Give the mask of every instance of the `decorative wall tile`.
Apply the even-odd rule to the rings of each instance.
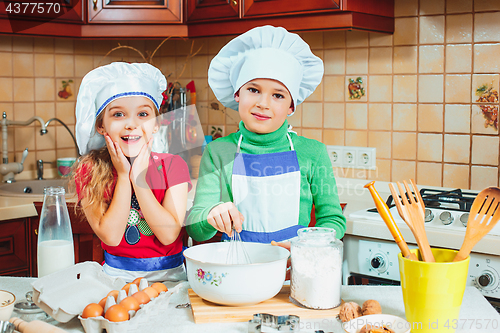
[[[412,17],[410,18],[396,18],[395,20],[394,43],[394,45],[416,45],[418,40],[417,38],[418,26],[418,17]]]
[[[499,81],[500,75],[498,74],[474,74],[472,77],[472,103],[494,103],[498,102]]]
[[[324,102],[341,102],[345,101],[345,90],[344,88],[345,76],[326,76],[326,74],[323,78],[323,83],[325,92],[324,97]]]
[[[491,165],[498,166],[499,162],[499,136],[484,136],[474,135],[472,138],[472,164]]]
[[[419,46],[419,73],[443,73],[444,69],[444,45],[430,45],[426,46]]]
[[[394,181],[399,181],[411,179],[415,179],[416,173],[416,162],[414,161],[405,161],[393,160],[392,163],[392,170],[391,181],[396,182]]]
[[[344,75],[345,73],[345,64],[346,60],[345,57],[346,53],[345,49],[336,49],[332,50],[324,50],[324,61],[325,75],[337,74]]]
[[[445,103],[470,103],[470,96],[469,92],[471,85],[471,74],[465,75],[446,75],[445,80]]]
[[[368,109],[368,118],[369,124],[368,128],[371,130],[391,130],[391,114],[392,116],[391,104],[386,104],[377,103],[373,104],[369,104]]]
[[[417,137],[415,133],[393,132],[392,141],[392,157],[395,159],[405,159],[412,160],[416,159],[416,141]]]
[[[323,123],[322,115],[323,113],[323,103],[317,103],[305,102],[301,105],[303,106],[302,111],[303,109],[302,116],[302,127],[310,127],[321,128]]]
[[[489,119],[486,118],[482,110],[484,108],[488,109],[495,106],[485,104],[480,105],[473,105],[472,108],[471,120],[472,124],[472,133],[477,134],[487,134],[498,135],[498,129],[493,126],[489,125]]]
[[[392,137],[391,132],[385,131],[369,131],[368,134],[368,146],[376,148],[376,152],[377,160],[380,158],[391,158],[391,149],[392,143],[391,145]]]
[[[443,187],[455,188],[468,189],[469,187],[469,165],[449,164],[444,164],[443,169]]]
[[[418,14],[418,5],[419,1],[417,0],[395,0],[394,3],[394,13],[395,17],[406,16],[417,16]]]
[[[446,60],[445,69],[447,73],[470,73],[472,70],[472,44],[460,44],[458,45],[446,45]]]
[[[443,117],[444,119],[443,104],[419,104],[418,109],[418,132],[443,132]]]
[[[438,163],[418,162],[417,165],[417,175],[416,180],[417,184],[422,185],[431,186],[435,186],[439,187],[442,186],[442,164]]]
[[[460,105],[446,104],[445,107],[445,121],[444,121],[446,133],[470,133],[471,119],[471,105]]]
[[[417,102],[417,75],[394,75],[393,84],[393,102]]]
[[[465,164],[469,164],[470,152],[470,135],[456,135],[446,134],[444,137],[444,162],[460,163]]]
[[[324,103],[324,121],[323,126],[326,128],[344,129],[344,121],[345,117],[344,115],[345,107],[345,103]]]
[[[386,47],[379,48],[371,48],[369,54],[369,74],[392,74],[392,55],[393,53],[392,48]]]
[[[371,102],[392,102],[392,79],[393,81],[392,75],[370,75],[370,88],[368,92],[368,100]]]
[[[445,21],[444,16],[420,16],[420,20],[419,39],[421,44],[439,44],[444,43],[444,23]]]
[[[498,167],[473,166],[471,168],[471,182],[470,189],[479,191],[487,187],[494,186],[498,186]]]
[[[418,101],[422,103],[443,103],[443,89],[444,79],[443,75],[419,75]]]
[[[336,48],[345,48],[346,44],[346,32],[344,31],[325,31],[324,34],[323,38],[324,46],[325,49]]]
[[[361,129],[366,130],[368,122],[368,112],[366,103],[347,103],[346,106],[346,129]]]
[[[367,76],[346,76],[346,84],[345,101],[367,101]]]
[[[500,43],[498,44],[478,44],[474,45],[474,73],[489,73],[500,72],[500,63],[496,55],[500,54]]]
[[[356,48],[354,49],[347,49],[346,74],[368,74],[368,48]]]
[[[462,15],[448,15],[446,18],[446,43],[472,43],[472,32],[473,18],[472,14],[464,14]]]
[[[393,130],[398,131],[416,131],[417,127],[417,104],[393,104]]]
[[[443,134],[430,134],[418,133],[418,140],[417,159],[420,161],[431,161],[438,162],[442,161],[443,141]]]
[[[420,0],[420,15],[444,14],[445,10],[445,0]]]
[[[417,72],[417,63],[418,57],[417,46],[402,46],[398,47],[394,47],[394,58],[393,69],[395,74],[411,74]]]
[[[446,0],[446,12],[449,13],[457,13],[472,12],[473,6],[473,0]]]

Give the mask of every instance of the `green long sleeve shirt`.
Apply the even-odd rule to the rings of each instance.
[[[253,133],[245,128],[242,121],[239,125],[239,131],[218,139],[208,144],[201,159],[199,176],[193,206],[190,210],[187,218],[186,229],[189,235],[196,241],[204,241],[213,237],[218,231],[207,222],[207,215],[214,207],[222,203],[232,201],[232,193],[231,184],[233,164],[239,138],[243,134],[243,138],[240,148],[241,153],[252,154],[261,154],[281,152],[290,150],[290,143],[286,134],[289,133],[296,151],[301,175],[301,186],[299,216],[298,225],[309,226],[313,202],[315,207],[316,226],[336,229],[336,237],[340,239],[344,236],[346,223],[340,205],[332,166],[324,144],[318,141],[299,136],[292,132],[288,132],[288,124],[286,120],[283,125],[275,132],[264,134]]]

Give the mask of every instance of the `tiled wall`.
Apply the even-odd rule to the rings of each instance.
[[[486,126],[481,108],[485,105],[498,108],[499,102],[478,103],[477,88],[484,86],[498,92],[500,75],[500,0],[395,0],[395,34],[391,35],[361,32],[317,32],[301,34],[325,64],[325,76],[320,86],[297,110],[289,120],[299,134],[333,145],[368,146],[377,148],[377,171],[337,169],[337,176],[392,181],[414,178],[421,185],[427,185],[478,189],[498,185],[499,177],[498,163],[500,142],[497,128]],[[118,49],[103,59],[104,55],[119,44],[131,46],[146,54],[153,52],[162,40],[85,41],[43,38],[0,37],[0,111],[6,111],[9,119],[26,120],[36,114],[46,120],[56,115],[73,128],[75,97],[79,83],[84,74],[96,66],[118,60],[141,61],[141,57],[132,49]],[[207,85],[207,71],[210,60],[231,37],[190,40],[167,40],[153,57],[153,63],[160,68],[170,81],[178,80],[183,85],[194,79],[197,91],[197,107],[203,127],[209,135],[212,126],[224,128],[225,134],[236,131],[239,117],[237,112],[222,108],[215,110],[212,103],[217,101]],[[70,137],[62,126],[52,122],[48,135],[40,136],[36,125],[9,128],[9,157],[19,159],[24,147],[31,148],[26,167],[33,170],[36,159],[54,161],[57,157],[72,156],[76,154]],[[349,99],[348,80],[362,78],[365,95],[358,99]],[[72,79],[73,96],[65,99],[56,96],[62,88],[62,81]]]

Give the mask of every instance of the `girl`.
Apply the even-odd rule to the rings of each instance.
[[[187,165],[179,156],[151,152],[154,134],[159,130],[159,107],[167,81],[159,70],[148,64],[113,63],[90,71],[83,79],[77,99],[76,112],[76,136],[81,156],[73,174],[78,200],[92,229],[100,239],[104,250],[104,271],[110,275],[120,277],[127,281],[131,281],[138,277],[145,277],[151,281],[160,281],[185,279],[182,252],[182,242],[180,234],[186,211],[187,194],[191,186]]]

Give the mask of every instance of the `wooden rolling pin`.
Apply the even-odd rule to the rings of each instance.
[[[375,180],[363,186],[370,191],[370,195],[371,194],[379,214],[382,218],[386,224],[402,253],[403,257],[412,260],[418,260],[415,254],[411,253],[399,229],[396,224],[392,215],[387,205],[383,200],[377,191],[374,186]]]
[[[14,325],[16,330],[22,333],[69,333],[62,329],[42,321],[36,320],[30,321],[32,322],[27,322],[21,319],[16,317],[12,317],[9,321]]]

